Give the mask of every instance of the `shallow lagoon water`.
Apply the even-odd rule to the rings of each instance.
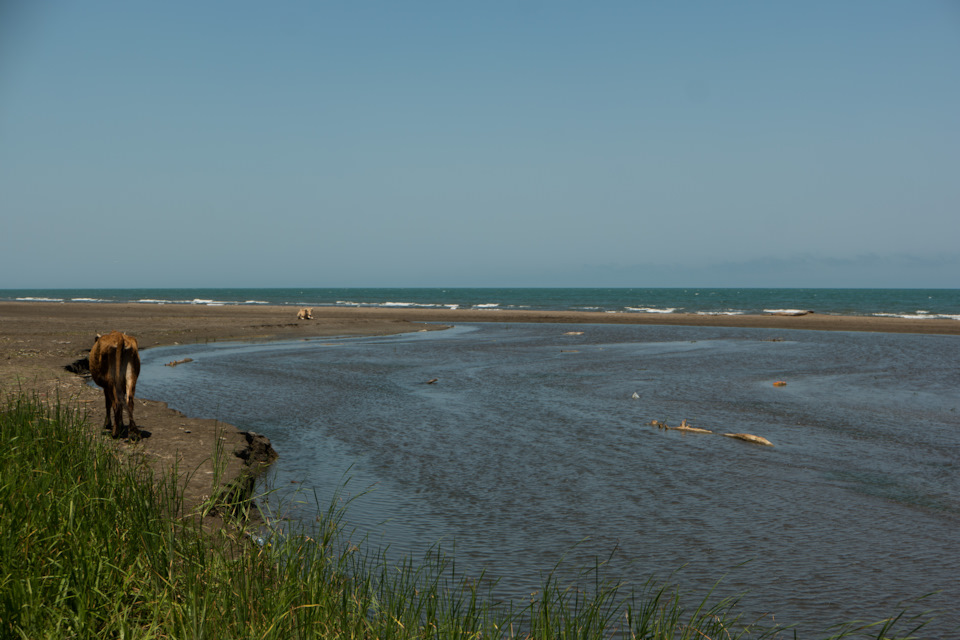
[[[751,614],[773,613],[777,622],[815,628],[856,618],[875,619],[897,611],[900,601],[941,589],[921,606],[946,610],[930,634],[960,625],[960,552],[956,547],[960,510],[960,343],[956,337],[650,326],[478,324],[443,331],[374,338],[321,339],[271,344],[220,344],[168,347],[146,351],[138,394],[162,400],[190,415],[215,418],[268,435],[281,456],[270,474],[274,486],[303,488],[306,502],[289,511],[309,523],[315,515],[314,490],[322,509],[347,474],[349,495],[374,487],[349,505],[348,526],[394,553],[420,555],[437,541],[455,550],[458,572],[499,576],[498,594],[515,599],[525,598],[561,558],[573,569],[592,566],[594,557],[611,558],[607,574],[640,585],[653,573],[702,596],[721,578],[720,594],[749,592],[741,604]],[[654,418],[675,426],[685,419],[716,434],[665,432],[648,425]],[[770,439],[773,449],[720,436],[725,432],[750,432]],[[195,361],[173,369],[162,364],[185,356]]]

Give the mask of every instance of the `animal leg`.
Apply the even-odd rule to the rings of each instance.
[[[123,426],[123,405],[118,398],[114,398],[114,408],[113,406],[114,422],[112,432],[112,437],[115,439],[119,437]]]
[[[103,428],[106,429],[111,429],[111,415],[113,407],[112,405],[110,392],[108,389],[104,389],[105,407],[105,418]]]

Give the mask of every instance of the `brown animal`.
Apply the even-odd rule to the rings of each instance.
[[[115,330],[104,335],[98,335],[89,355],[89,368],[94,382],[104,390],[106,413],[104,428],[112,428],[112,438],[120,437],[123,426],[123,408],[125,403],[129,416],[129,434],[139,434],[133,417],[135,388],[140,369],[137,339]],[[114,419],[111,425],[111,413]]]
[[[312,308],[302,308],[298,310],[297,318],[298,320],[305,319],[312,319]]]

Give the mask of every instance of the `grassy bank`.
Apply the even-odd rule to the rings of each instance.
[[[583,573],[579,584],[561,584],[549,576],[529,602],[496,603],[477,586],[488,582],[457,577],[452,559],[437,551],[421,563],[405,562],[399,566],[344,545],[339,536],[343,511],[333,506],[322,516],[318,534],[277,536],[270,544],[255,544],[241,527],[212,534],[201,531],[194,516],[182,516],[174,477],[156,481],[151,471],[115,451],[113,442],[89,428],[83,415],[62,405],[48,406],[19,394],[8,398],[0,408],[0,638],[281,638],[575,638],[716,639],[794,637],[791,631],[775,631],[737,616],[735,601],[705,599],[699,607],[684,607],[675,590],[649,583],[637,593],[601,578],[600,566]],[[848,625],[819,637],[906,638],[918,622],[902,617],[873,625]]]

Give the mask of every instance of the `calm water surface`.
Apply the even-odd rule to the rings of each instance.
[[[432,543],[455,544],[458,570],[500,576],[499,593],[519,600],[537,588],[540,576],[567,554],[568,565],[579,569],[613,552],[611,574],[641,585],[651,574],[672,579],[701,597],[721,577],[723,594],[748,591],[742,607],[750,613],[773,613],[782,625],[808,620],[813,629],[856,618],[876,619],[896,611],[899,601],[942,589],[923,606],[945,610],[931,637],[945,637],[960,621],[955,605],[960,599],[960,368],[960,341],[956,337],[642,326],[481,324],[441,331],[370,339],[322,339],[261,345],[220,344],[156,349],[146,352],[138,392],[194,416],[215,418],[268,435],[281,456],[272,473],[275,486],[298,486],[317,492],[322,507],[349,469],[348,494],[375,487],[351,505],[348,525],[395,552],[421,555]],[[712,434],[665,432],[648,425],[652,419],[764,436],[776,445],[772,449]],[[309,522],[316,513],[312,495],[291,513]],[[164,361],[192,356],[191,364],[171,369]]]

